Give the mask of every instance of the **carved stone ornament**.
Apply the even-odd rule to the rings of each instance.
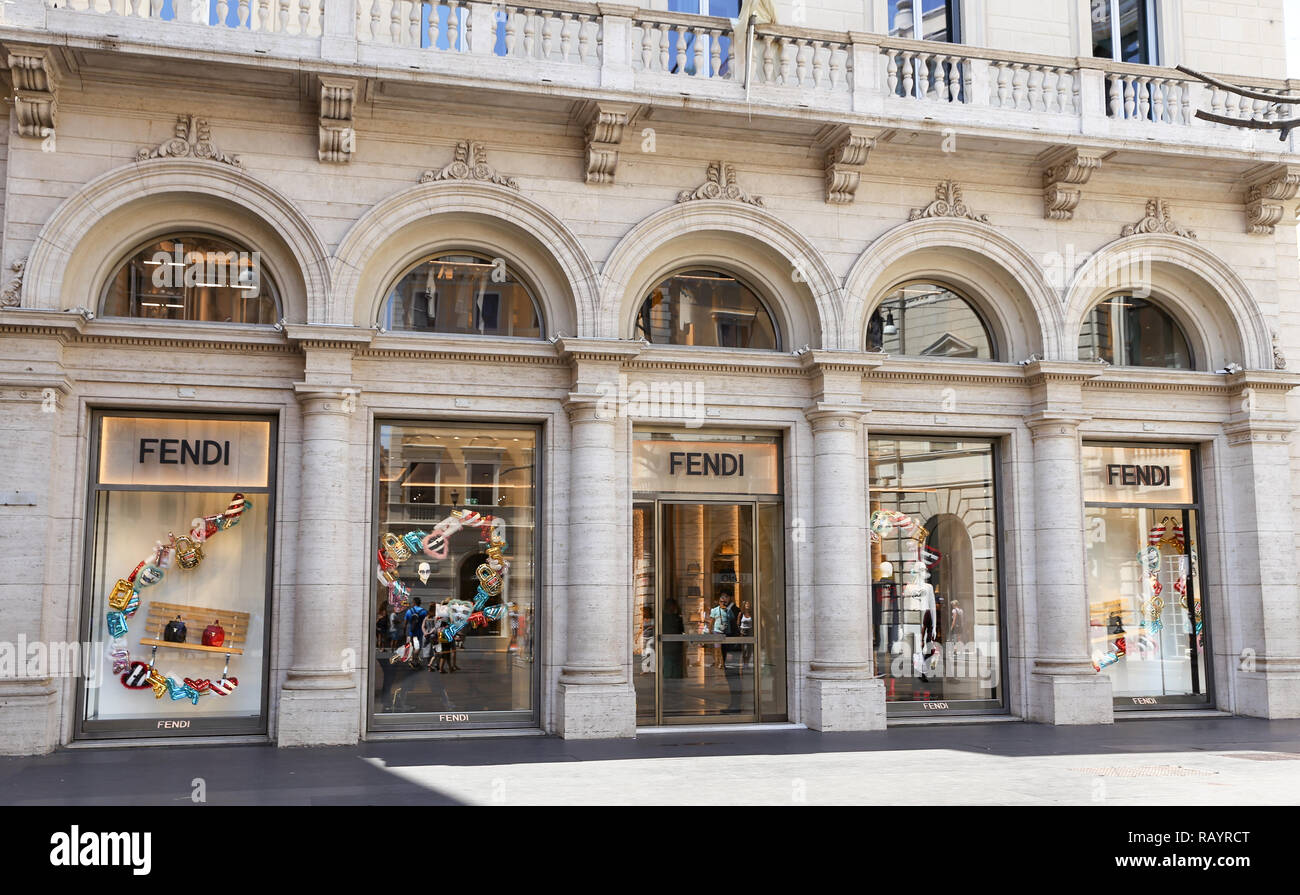
[[[1286,358],[1280,346],[1278,332],[1272,332],[1272,342],[1273,364],[1275,370],[1285,370],[1287,366]]]
[[[834,141],[826,153],[824,166],[826,195],[827,204],[850,204],[854,201],[864,167],[870,152],[876,144],[876,137],[857,128],[845,127],[836,135]]]
[[[207,120],[193,115],[181,114],[177,118],[173,137],[152,149],[146,147],[139,150],[136,156],[136,161],[144,161],[157,158],[180,158],[189,157],[214,161],[240,168],[245,167],[238,157],[221,152],[212,144],[209,126]]]
[[[587,103],[584,131],[586,169],[585,178],[588,185],[614,183],[619,157],[619,153],[625,129],[638,112],[638,107],[634,104],[608,103]]]
[[[914,221],[926,218],[953,217],[964,218],[983,223],[989,223],[987,215],[977,215],[965,205],[962,195],[961,187],[954,181],[950,179],[942,181],[937,185],[935,193],[936,198],[923,209],[912,209],[908,219]]]
[[[1161,198],[1150,198],[1146,204],[1146,216],[1135,224],[1125,226],[1121,232],[1121,236],[1126,237],[1138,234],[1153,233],[1163,233],[1194,240],[1198,238],[1194,232],[1178,226],[1172,221],[1169,209]]]
[[[10,263],[9,268],[14,274],[0,291],[0,307],[18,307],[20,304],[26,258]]]
[[[353,124],[358,83],[355,79],[334,78],[322,76],[320,80],[320,104],[318,146],[318,158],[321,162],[346,163],[350,161],[355,151],[356,136]]]
[[[482,143],[477,141],[461,141],[457,143],[454,160],[439,170],[435,171],[431,169],[423,173],[420,178],[420,183],[425,183],[448,180],[467,180],[487,182],[518,190],[519,186],[515,180],[499,173],[487,163],[486,149]]]
[[[19,135],[23,137],[47,138],[52,137],[55,131],[57,108],[56,95],[58,87],[58,76],[53,62],[52,51],[44,48],[20,48],[12,47],[8,57],[8,63],[13,86],[13,97]]]
[[[693,190],[684,190],[678,193],[676,203],[683,203],[688,201],[721,199],[741,202],[764,208],[763,198],[750,195],[737,185],[735,170],[730,164],[719,161],[708,164],[707,181]]]
[[[1083,190],[1076,188],[1087,183],[1094,171],[1101,166],[1101,152],[1065,148],[1051,151],[1040,158],[1043,165],[1043,183],[1044,217],[1050,220],[1071,220],[1081,198]]]
[[[1272,166],[1261,175],[1256,175],[1247,182],[1246,201],[1247,233],[1258,235],[1272,235],[1275,231],[1275,225],[1281,221],[1284,213],[1283,202],[1294,199],[1300,189],[1300,168],[1289,166]]]

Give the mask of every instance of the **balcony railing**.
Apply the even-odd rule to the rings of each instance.
[[[1290,151],[1272,132],[1251,132],[1194,118],[1197,109],[1238,117],[1284,118],[1293,115],[1290,107],[1237,96],[1160,67],[1009,52],[875,35],[775,26],[759,26],[746,53],[746,34],[726,19],[651,11],[629,6],[550,0],[527,5],[503,0],[8,0],[10,25],[91,38],[104,36],[181,48],[357,63],[377,70],[412,69],[485,82],[541,83],[618,93],[637,100],[659,96],[678,101],[682,95],[784,111],[801,107],[876,119],[885,127],[932,121],[1028,133],[1191,144],[1243,151]],[[1241,82],[1261,91],[1280,94],[1294,89],[1289,82],[1249,79]]]

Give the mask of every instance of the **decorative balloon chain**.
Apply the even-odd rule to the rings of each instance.
[[[397,571],[400,564],[420,555],[436,560],[445,559],[448,555],[450,537],[463,528],[477,528],[489,545],[486,550],[487,560],[476,568],[478,585],[470,613],[453,621],[439,631],[439,639],[444,643],[451,643],[467,625],[477,629],[506,616],[507,607],[502,603],[487,605],[490,601],[499,597],[509,564],[502,552],[506,545],[505,520],[498,517],[484,516],[472,510],[454,510],[448,517],[435,525],[432,532],[417,530],[399,536],[387,531],[382,535],[377,553],[379,581],[388,587],[388,603],[395,611],[409,607],[410,589],[399,579]]]
[[[169,531],[167,541],[157,540],[154,552],[139,563],[128,577],[117,581],[108,597],[107,628],[110,638],[109,656],[114,674],[120,674],[123,685],[132,690],[152,689],[157,699],[166,694],[173,700],[189,699],[197,706],[201,694],[230,695],[238,685],[238,679],[223,672],[220,681],[185,678],[178,682],[174,676],[162,674],[152,663],[131,659],[125,637],[128,632],[127,620],[138,611],[141,589],[161,583],[174,558],[178,568],[189,571],[196,569],[204,558],[202,546],[212,535],[237,525],[245,511],[254,505],[240,493],[235,493],[225,512],[193,519],[189,534],[178,537]]]

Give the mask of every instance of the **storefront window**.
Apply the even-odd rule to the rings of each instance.
[[[900,287],[884,299],[872,314],[868,324],[867,349],[896,355],[995,359],[992,339],[981,318],[969,301],[947,287],[930,283],[913,283]]]
[[[373,611],[374,656],[372,726],[382,729],[531,725],[536,723],[535,627],[536,619],[536,429],[529,427],[403,423],[383,423],[377,426],[377,506]]]
[[[664,344],[773,350],[779,348],[777,329],[770,314],[755,292],[732,275],[710,270],[690,270],[669,277],[656,286],[645,300],[638,315],[635,336],[656,344]]]
[[[1106,299],[1096,305],[1085,317],[1079,339],[1079,359],[1086,361],[1102,360],[1115,365],[1190,369],[1194,365],[1185,335],[1171,316],[1159,306],[1145,299],[1129,295],[1118,295]]]
[[[542,319],[536,302],[528,289],[503,259],[465,253],[442,255],[423,261],[404,275],[390,291],[379,323],[386,330],[487,335],[538,339],[544,335]]]
[[[81,698],[81,735],[90,737],[265,732],[266,658],[273,483],[270,478],[275,435],[273,422],[263,419],[160,416],[139,417],[108,413],[95,417],[97,443],[84,639],[94,657]]]
[[[205,234],[179,234],[148,244],[123,262],[106,285],[101,304],[101,315],[108,316],[251,324],[275,324],[282,318],[277,288],[262,263],[261,253],[223,238]]]
[[[885,678],[890,712],[896,713],[997,708],[1002,706],[997,504],[995,486],[995,451],[993,443],[968,439],[944,440],[883,436],[869,440],[872,613],[877,672]]]
[[[1193,454],[1192,449],[1157,446],[1085,445],[1083,449],[1087,554],[1087,583],[1090,612],[1091,649],[1094,667],[1111,679],[1117,709],[1209,703],[1206,621],[1198,553],[1198,522]]]

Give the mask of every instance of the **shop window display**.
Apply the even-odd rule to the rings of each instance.
[[[992,443],[973,440],[933,440],[886,436],[869,440],[871,601],[877,671],[885,681],[891,712],[998,708],[1002,705],[998,552],[999,535],[994,474],[995,454]]]
[[[97,662],[82,695],[82,736],[111,736],[259,732],[264,731],[265,657],[271,506],[269,467],[274,431],[269,420],[105,415],[96,418],[98,459],[94,484],[94,520],[88,568],[87,645]]]
[[[1084,445],[1085,519],[1092,661],[1096,669],[1111,679],[1117,708],[1208,703],[1207,631],[1198,552],[1198,509],[1195,498],[1192,450],[1145,446]]]
[[[534,663],[535,582],[534,571],[536,484],[536,430],[529,428],[392,423],[377,426],[378,505],[375,549],[373,723],[382,727],[533,723],[536,705]]]

